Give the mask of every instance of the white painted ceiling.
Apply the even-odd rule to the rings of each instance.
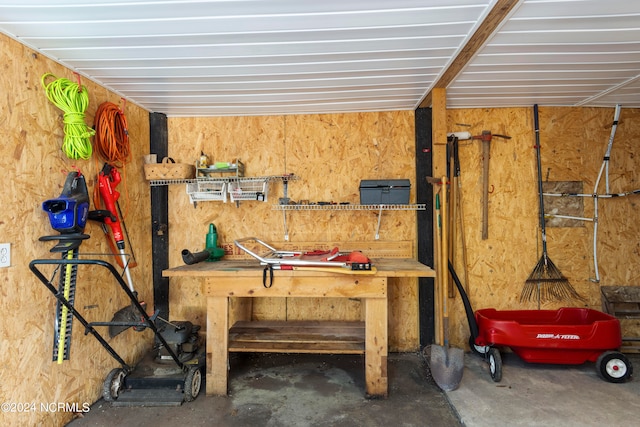
[[[0,0],[0,31],[150,111],[175,116],[265,115],[394,110],[411,110],[427,104],[433,87],[446,87],[448,108],[548,105],[572,105],[640,107],[640,1],[631,0],[156,0]],[[510,3],[516,4],[474,55],[462,55],[466,65],[453,75],[449,69],[494,7]]]

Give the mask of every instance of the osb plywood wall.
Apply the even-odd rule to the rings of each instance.
[[[541,256],[533,106],[529,108],[450,110],[447,115],[448,128],[452,131],[469,131],[475,136],[484,130],[511,136],[510,140],[494,138],[491,143],[489,183],[488,239],[481,239],[482,203],[482,161],[480,141],[462,141],[460,147],[462,200],[467,256],[468,289],[471,302],[475,309],[490,307],[501,309],[537,309],[537,301],[521,303],[520,296],[525,282]],[[636,286],[640,284],[640,249],[638,239],[638,213],[639,195],[599,200],[597,241],[598,253],[599,283],[595,283],[595,271],[593,259],[593,221],[583,221],[580,227],[547,227],[548,255],[576,289],[586,301],[542,303],[541,308],[556,308],[563,305],[582,306],[601,309],[600,286]],[[614,116],[614,108],[555,108],[540,106],[539,111],[543,181],[582,181],[584,193],[592,193],[607,148]],[[609,170],[610,193],[619,193],[640,189],[640,160],[636,154],[640,138],[640,111],[623,107],[611,154]],[[454,345],[465,346],[469,331],[460,297],[456,296],[450,313]],[[465,277],[461,238],[456,245],[456,269],[461,278]],[[622,335],[639,336],[638,321],[624,321]],[[588,196],[584,201],[584,218],[594,218],[594,199]],[[605,192],[603,179],[598,194]]]
[[[5,174],[0,221],[0,243],[11,243],[11,267],[0,269],[1,292],[0,361],[4,369],[0,392],[2,402],[91,403],[98,398],[105,375],[118,364],[75,322],[70,360],[60,365],[51,362],[55,300],[28,269],[31,259],[58,257],[38,237],[53,233],[41,208],[42,201],[59,196],[67,171],[80,167],[92,192],[101,160],[70,161],[59,151],[63,136],[61,112],[46,99],[39,78],[48,71],[60,77],[74,78],[70,71],[1,35],[2,74],[0,82],[6,100],[0,106],[1,167]],[[294,200],[325,201],[357,203],[360,179],[408,178],[412,181],[411,201],[415,201],[414,115],[410,112],[260,117],[169,119],[169,154],[177,161],[193,163],[203,150],[216,162],[239,158],[246,163],[248,177],[295,173],[300,179],[289,184],[289,196]],[[462,265],[461,242],[457,244],[456,266],[462,278],[466,266],[470,299],[475,308],[536,309],[536,302],[519,303],[523,284],[540,257],[540,243],[532,108],[500,109],[449,110],[447,114],[448,130],[508,134],[511,140],[493,139],[490,150],[489,239],[481,240],[482,164],[480,142],[463,142],[460,149],[462,197],[468,265]],[[593,222],[585,222],[582,227],[548,228],[549,255],[586,301],[578,304],[600,309],[600,285],[638,285],[637,195],[600,201],[598,242],[600,283],[595,283],[592,250]],[[284,213],[271,209],[283,192],[282,182],[270,185],[267,202],[245,201],[238,205],[216,202],[190,203],[183,185],[170,185],[170,266],[182,265],[181,249],[202,250],[209,222],[217,225],[220,245],[231,250],[233,239],[255,236],[269,242],[281,242],[285,239]],[[545,181],[582,181],[585,192],[592,191],[610,133],[613,109],[540,107],[542,158]],[[142,155],[148,153],[148,112],[128,103],[126,109],[133,154],[120,187],[127,226],[139,263],[131,272],[140,296],[152,306],[150,261],[150,220],[149,189],[142,172]],[[287,212],[286,223],[290,242],[373,241],[378,218],[374,212]],[[612,193],[638,189],[638,143],[640,110],[623,109],[609,165]],[[359,301],[264,300],[255,303],[252,317],[261,319],[314,318],[358,319],[362,317]],[[416,280],[402,279],[390,284],[390,350],[407,351],[418,348]],[[110,278],[96,272],[79,272],[75,303],[90,321],[106,320],[128,302]],[[204,298],[199,282],[171,279],[171,317],[204,324]],[[415,212],[385,212],[381,220],[380,241],[416,241]],[[2,425],[63,425],[73,416],[70,412],[2,413]],[[152,341],[149,332],[138,334],[130,330],[109,340],[129,363],[135,361]],[[466,345],[468,330],[459,296],[450,309],[453,345]],[[92,123],[96,107],[105,100],[120,104],[119,97],[85,79],[91,99],[85,122]],[[84,253],[108,253],[101,227],[89,222],[86,231],[92,237],[81,246]],[[593,201],[587,198],[584,205],[584,217],[594,217]],[[554,308],[564,303],[550,303],[541,308]]]
[[[100,397],[102,382],[111,369],[120,366],[91,335],[85,336],[81,323],[74,321],[70,359],[60,364],[52,362],[55,298],[28,269],[30,260],[60,258],[59,254],[50,253],[53,242],[38,242],[39,236],[56,234],[41,207],[43,201],[59,197],[68,171],[79,168],[86,177],[90,194],[94,188],[96,175],[102,165],[102,160],[70,161],[60,150],[63,137],[62,113],[46,97],[40,82],[41,75],[50,72],[61,78],[75,79],[73,73],[0,34],[1,91],[4,95],[0,108],[0,167],[5,177],[1,191],[0,242],[11,244],[11,266],[0,270],[0,337],[0,365],[3,373],[0,385],[0,402],[36,403],[36,410],[1,414],[2,425],[65,425],[74,415],[66,410],[42,411],[39,404],[74,404],[81,409],[84,403],[91,404]],[[132,161],[124,169],[124,180],[117,189],[123,193],[120,200],[135,253],[144,259],[150,251],[150,219],[149,190],[142,173],[142,155],[148,151],[149,140],[148,113],[132,104],[127,104],[125,111],[129,126]],[[111,277],[98,270],[87,271],[81,268],[78,273],[75,305],[89,321],[109,321],[115,311],[129,304],[126,296]],[[97,327],[128,363],[135,362],[153,341],[150,332],[135,333],[131,329],[110,340],[104,327]],[[85,122],[91,126],[98,105],[106,101],[122,105],[119,97],[86,80],[81,81],[88,88],[90,101]],[[152,305],[152,290],[150,263],[146,261],[131,270],[137,292]],[[98,224],[89,223],[84,231],[92,237],[81,245],[80,251],[84,253],[109,253],[105,238]],[[53,271],[42,267],[47,276]]]
[[[177,161],[192,163],[204,151],[212,161],[231,161],[239,157],[246,165],[246,176],[267,176],[293,173],[299,178],[289,183],[288,196],[293,200],[359,203],[359,184],[362,179],[409,178],[413,184],[410,197],[415,202],[415,144],[413,112],[368,113],[259,117],[213,118],[168,118],[169,154]],[[232,251],[234,239],[254,236],[272,244],[285,241],[285,218],[290,242],[364,242],[374,240],[378,218],[376,213],[360,211],[341,212],[325,211],[287,212],[286,216],[272,207],[283,194],[283,183],[271,183],[266,203],[243,200],[240,205],[218,202],[199,202],[195,208],[190,202],[183,185],[172,185],[170,189],[170,266],[183,264],[180,254],[182,249],[203,250],[209,223],[214,223],[218,231],[220,245]],[[265,299],[254,302],[252,315],[256,319],[361,319],[362,311],[359,302],[341,299],[319,301],[312,299]],[[405,351],[418,349],[417,312],[417,285],[415,279],[396,280],[390,287],[390,344],[393,351]],[[205,303],[200,283],[193,280],[172,278],[170,286],[171,318],[187,319],[204,325]],[[382,213],[380,241],[415,240],[416,232],[415,212],[394,212]]]

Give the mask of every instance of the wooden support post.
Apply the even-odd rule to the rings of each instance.
[[[206,395],[214,395],[223,396],[227,395],[228,375],[228,332],[229,328],[228,319],[228,297],[208,297],[207,302],[207,329],[206,352]]]
[[[433,142],[432,173],[432,177],[441,177],[446,174],[446,168],[447,158],[446,154],[447,136],[446,89],[433,89],[432,94],[433,103],[432,108],[432,144]]]
[[[447,168],[447,124],[446,101],[446,89],[440,88],[434,88],[432,94],[432,177],[437,178],[445,176]],[[443,285],[446,281],[440,278],[448,277],[447,266],[442,264],[442,260],[436,257],[434,264],[437,277],[435,281],[435,296],[441,295],[439,287]],[[442,324],[443,320],[442,316],[436,316],[435,323],[436,331],[442,330]],[[441,298],[436,297],[436,313],[443,313],[440,306],[442,302]],[[439,253],[435,246],[441,244],[434,238],[434,246],[433,253]],[[435,229],[438,225],[438,221],[434,218],[434,235],[438,235]],[[435,194],[434,199],[433,211],[435,212]],[[446,185],[441,188],[445,191]],[[446,215],[446,212],[442,212],[441,215]]]
[[[369,298],[365,300],[366,309],[365,354],[366,395],[369,397],[386,397],[388,393],[387,359],[388,353],[388,310],[386,298]]]

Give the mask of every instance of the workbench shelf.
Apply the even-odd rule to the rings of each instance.
[[[229,352],[277,352],[335,354],[365,354],[365,323],[358,321],[238,321],[229,329]]]

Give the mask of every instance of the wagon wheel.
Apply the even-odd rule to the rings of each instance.
[[[184,387],[184,399],[186,402],[190,402],[194,400],[198,395],[200,391],[202,382],[202,376],[200,368],[196,366],[190,368],[185,378]]]
[[[494,382],[500,382],[502,378],[502,361],[500,353],[497,348],[491,348],[488,353],[488,358],[491,377]]]
[[[613,351],[608,351],[601,354],[596,361],[596,369],[599,375],[606,381],[614,383],[622,383],[626,381],[632,376],[633,368],[629,360],[622,353]]]
[[[124,387],[124,383],[126,375],[126,371],[121,368],[114,368],[108,375],[105,380],[103,384],[102,392],[102,396],[106,402],[112,402],[117,399],[121,392]]]
[[[473,353],[481,355],[485,355],[489,352],[490,348],[489,346],[479,345],[475,344],[475,341],[472,335],[469,338],[469,344],[470,348]]]
[[[473,336],[470,336],[468,342],[469,345],[472,352],[478,354],[483,354],[479,352],[475,345],[475,340]]]

